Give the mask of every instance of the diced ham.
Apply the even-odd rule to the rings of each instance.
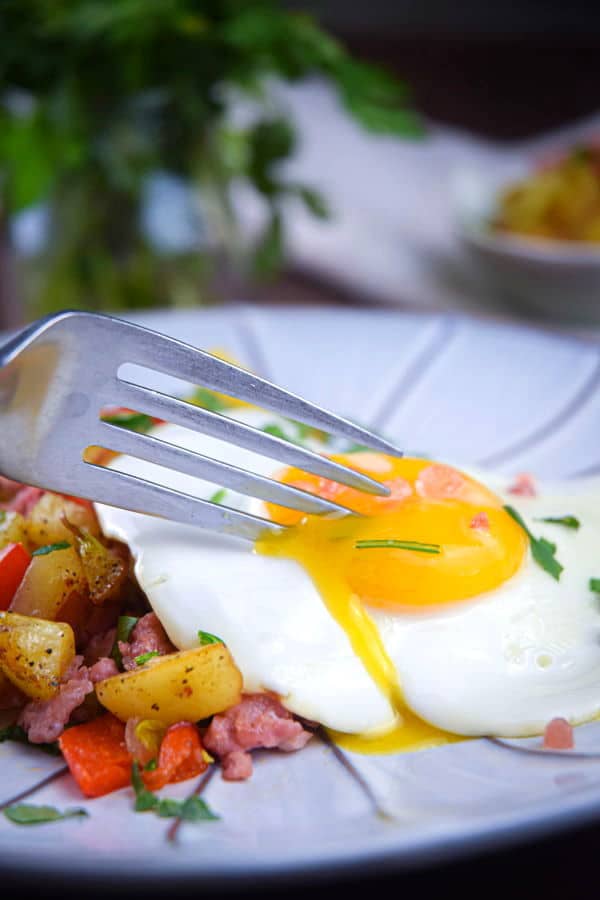
[[[7,505],[8,509],[26,516],[30,514],[33,508],[44,493],[40,488],[27,486],[20,488]]]
[[[133,670],[137,668],[136,658],[150,652],[155,652],[161,655],[167,654],[177,651],[169,639],[164,629],[155,613],[151,612],[140,618],[133,629],[130,642],[119,642],[119,647],[122,657],[123,665],[126,670]]]
[[[419,474],[415,484],[417,492],[423,498],[436,500],[451,499],[460,499],[468,485],[467,481],[461,473],[449,466],[437,463],[425,467]]]
[[[249,753],[244,751],[232,751],[223,758],[222,763],[222,776],[224,780],[231,781],[238,781],[247,780],[252,774],[253,768],[252,759]]]
[[[399,477],[382,482],[389,488],[390,492],[388,496],[375,497],[372,499],[387,510],[394,509],[399,506],[407,499],[412,496],[413,492],[412,485],[404,478]]]
[[[573,728],[567,720],[561,717],[556,717],[547,724],[544,732],[543,747],[546,749],[553,749],[557,750],[570,749],[574,748],[574,741]]]
[[[5,502],[10,501],[24,485],[21,483],[0,475],[0,501]]]
[[[82,706],[87,696],[93,692],[93,684],[119,672],[113,659],[100,659],[91,669],[83,664],[83,656],[76,656],[64,674],[58,693],[48,701],[31,701],[21,710],[18,723],[26,731],[29,741],[33,743],[51,743],[59,737],[74,713]]]
[[[514,482],[508,489],[508,493],[518,496],[529,497],[533,497],[537,496],[537,490],[535,482],[531,474],[526,473],[522,473],[517,475]]]
[[[214,717],[203,739],[204,747],[221,759],[223,778],[227,780],[244,780],[252,774],[252,762],[248,751],[260,748],[278,749],[288,752],[300,749],[310,740],[312,733],[304,728],[280,702],[276,697],[267,693],[245,695],[241,702],[224,713]]]
[[[109,657],[115,642],[116,634],[116,629],[114,627],[94,635],[90,638],[83,650],[85,665],[92,666],[102,658]]]
[[[478,530],[483,530],[490,531],[490,524],[488,514],[483,511],[476,514],[472,519],[470,523],[470,528]]]
[[[33,743],[49,743],[55,741],[62,733],[73,712],[83,703],[87,695],[93,691],[93,685],[88,676],[88,668],[81,665],[83,660],[82,656],[76,656],[63,677],[58,693],[48,701],[33,701],[28,703],[20,713],[18,723],[26,731],[29,741]]]
[[[115,662],[112,658],[104,657],[97,661],[94,665],[89,668],[89,679],[94,684],[118,674],[119,670]]]

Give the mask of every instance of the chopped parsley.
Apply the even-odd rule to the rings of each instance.
[[[218,820],[219,816],[213,813],[204,800],[197,795],[193,795],[184,800],[176,800],[168,798],[159,798],[145,787],[137,763],[133,762],[132,771],[132,785],[136,796],[135,807],[135,812],[155,812],[160,818],[180,818],[188,822],[194,822]]]
[[[595,593],[600,593],[600,578],[591,578],[589,582],[589,590]]]
[[[119,616],[117,623],[117,627],[115,641],[111,650],[110,656],[115,662],[121,671],[123,668],[123,662],[121,653],[119,647],[119,642],[128,642],[132,632],[138,620],[138,617],[128,616]]]
[[[548,517],[537,519],[536,521],[560,525],[575,530],[579,530],[581,522],[574,516],[570,515],[566,515],[561,517]]]
[[[412,541],[389,539],[382,539],[380,540],[359,540],[354,544],[357,549],[385,548],[392,549],[400,549],[439,555],[441,552],[441,545],[435,544]]]
[[[188,402],[212,412],[220,412],[228,408],[228,404],[214,392],[205,388],[197,387],[191,396],[187,398]]]
[[[556,545],[548,541],[544,538],[536,538],[530,531],[519,513],[513,507],[506,505],[504,509],[521,527],[525,532],[529,538],[531,546],[532,555],[536,562],[558,582],[564,568],[556,558]]]
[[[147,432],[153,428],[155,423],[151,416],[141,413],[116,412],[118,413],[109,414],[101,416],[102,421],[129,430],[142,433]]]
[[[46,545],[39,548],[33,551],[31,555],[34,556],[41,556],[49,554],[56,551],[67,549],[71,547],[71,543],[64,541]]]
[[[3,812],[6,818],[15,824],[22,825],[31,825],[40,824],[58,821],[76,817],[85,817],[90,814],[83,808],[74,808],[68,809],[62,812],[51,806],[24,804],[15,804],[4,809]]]
[[[157,762],[156,758],[153,758],[148,761],[144,767],[144,771],[155,771],[157,768],[158,763]]]
[[[0,524],[2,524],[5,522],[6,518],[6,511],[4,510],[0,510]]]
[[[211,633],[200,630],[198,632],[198,638],[201,646],[218,643],[224,643],[221,638]]]
[[[157,651],[150,651],[135,657],[135,661],[138,666],[141,666],[148,662],[151,659],[160,655]]]
[[[209,499],[209,501],[216,504],[220,504],[226,498],[227,490],[222,488],[216,491]]]

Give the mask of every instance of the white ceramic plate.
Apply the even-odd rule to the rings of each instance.
[[[166,840],[170,821],[132,812],[132,794],[128,789],[84,804],[70,776],[62,776],[38,791],[30,802],[87,807],[89,818],[27,828],[15,826],[0,816],[0,861],[4,871],[65,874],[96,879],[135,879],[137,886],[170,878],[212,880],[222,885],[236,878],[303,875],[324,871],[408,866],[458,856],[600,818],[600,758],[527,754],[481,739],[418,753],[381,757],[344,756],[354,772],[317,739],[298,754],[258,753],[253,778],[244,784],[227,784],[216,775],[204,795],[221,820],[180,827],[175,843]],[[263,310],[241,307],[207,312],[156,313],[136,319],[204,348],[225,347],[256,371],[303,395],[386,433],[410,450],[490,466],[508,473],[530,470],[549,480],[600,471],[600,348],[518,327],[483,323],[455,317],[407,315],[379,310]],[[55,772],[61,763],[37,751],[6,742],[0,746],[0,804]],[[600,751],[600,722],[577,729],[577,750]],[[189,783],[166,789],[169,796],[185,796],[191,788]]]

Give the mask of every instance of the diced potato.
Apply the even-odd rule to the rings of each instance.
[[[30,550],[30,543],[28,534],[27,523],[24,517],[19,513],[11,511],[1,511],[5,514],[0,514],[0,550],[9,544],[14,543],[21,543]]]
[[[168,725],[184,720],[194,722],[220,712],[240,701],[242,686],[242,677],[228,649],[220,642],[155,658],[139,668],[104,680],[96,685],[96,693],[101,703],[122,721],[135,717],[158,720]]]
[[[12,612],[0,612],[0,670],[24,693],[29,697],[36,700],[48,700],[57,693],[60,681],[75,654],[75,642],[72,628],[66,623],[51,622],[43,619],[20,615]]]
[[[27,525],[27,530],[31,543],[38,547],[64,541],[73,543],[73,536],[62,520],[63,515],[76,526],[83,528],[96,536],[99,532],[99,528],[95,514],[90,506],[78,503],[56,494],[46,492],[35,505],[28,516]]]
[[[47,554],[33,557],[17,590],[10,606],[11,612],[53,621],[59,619],[75,626],[81,623],[84,615],[88,613],[89,607],[87,581],[78,555],[75,549],[71,547],[63,550],[55,550]]]

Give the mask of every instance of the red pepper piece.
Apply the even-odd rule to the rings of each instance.
[[[208,766],[198,729],[194,724],[187,722],[179,722],[169,727],[162,740],[159,752],[157,768],[153,771],[146,771],[141,773],[146,787],[150,790],[158,790],[168,784],[186,780],[200,774],[206,770]]]
[[[99,797],[131,784],[132,758],[125,744],[125,725],[109,713],[84,724],[75,726],[66,730],[59,739],[59,746],[74,778],[84,795],[88,797]]]
[[[0,551],[0,610],[7,610],[31,560],[31,556],[21,543],[11,543]]]

